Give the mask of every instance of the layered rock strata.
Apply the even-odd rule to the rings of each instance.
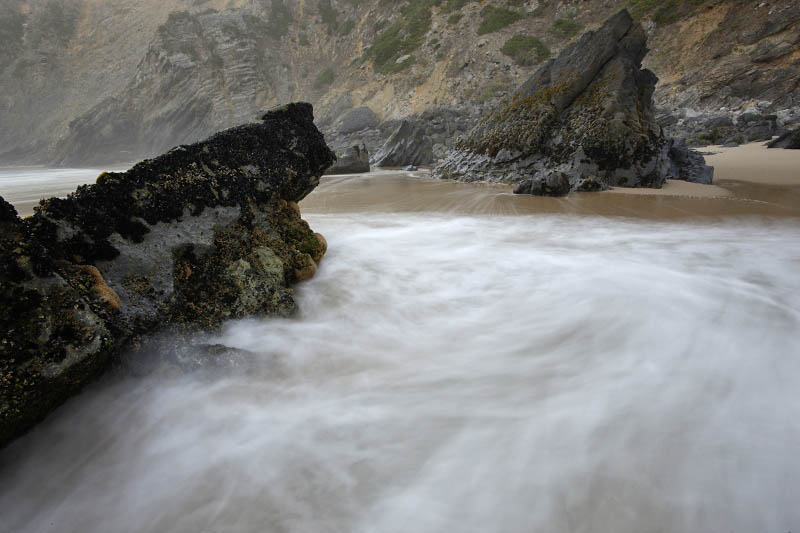
[[[229,129],[193,145],[180,146],[155,159],[145,160],[124,173],[103,173],[94,185],[82,186],[67,198],[43,200],[33,216],[21,221],[11,205],[0,201],[0,327],[0,447],[15,438],[104,370],[123,350],[135,348],[153,333],[164,330],[179,335],[217,327],[225,320],[252,315],[289,316],[296,310],[291,285],[313,276],[326,248],[325,240],[302,220],[297,203],[316,187],[323,172],[335,159],[314,123],[310,104],[290,104],[265,113],[260,122]]]
[[[653,73],[642,68],[642,60],[647,53],[646,36],[641,26],[633,21],[629,13],[625,9],[606,22],[600,29],[585,34],[556,58],[547,62],[512,95],[482,119],[433,172],[437,177],[467,181],[492,181],[519,184],[515,192],[542,195],[563,195],[572,190],[593,191],[613,186],[632,187],[661,187],[667,178],[709,182],[709,169],[697,165],[697,156],[691,156],[665,136],[656,119],[652,98],[657,79]]]

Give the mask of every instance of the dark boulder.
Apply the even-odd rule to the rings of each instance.
[[[787,132],[768,144],[768,148],[800,149],[800,128]]]
[[[512,95],[486,116],[434,171],[437,177],[470,181],[480,180],[524,184],[518,191],[534,194],[562,194],[569,190],[596,190],[611,186],[638,187],[660,187],[667,178],[678,178],[685,173],[675,171],[680,162],[671,159],[670,145],[656,119],[652,97],[657,80],[653,73],[640,67],[647,52],[645,30],[624,10],[608,20],[598,31],[589,32],[554,59],[547,62]],[[569,183],[569,188],[564,186],[564,175]]]
[[[681,139],[671,139],[668,141],[669,151],[669,160],[671,167],[668,172],[675,179],[683,180],[695,183],[706,184],[712,184],[714,168],[706,165],[703,156],[698,152],[687,147],[685,140]]]
[[[402,167],[410,165],[420,166],[430,164],[434,161],[431,138],[426,135],[424,124],[417,121],[404,120],[378,151],[375,155],[373,161],[376,166],[383,167]]]
[[[346,149],[342,155],[337,156],[337,160],[330,168],[325,171],[325,174],[349,174],[366,173],[370,171],[369,156],[366,146],[362,142],[361,144],[352,146]]]
[[[299,102],[266,112],[261,122],[229,129],[198,143],[178,147],[155,159],[143,161],[124,173],[103,173],[94,185],[82,186],[67,198],[43,200],[33,216],[22,222],[5,202],[0,202],[0,251],[3,337],[0,341],[0,447],[20,434],[101,372],[123,350],[134,349],[155,332],[166,330],[175,336],[217,327],[225,320],[252,315],[290,316],[296,309],[290,286],[312,276],[327,246],[301,218],[297,202],[314,189],[334,158],[314,124],[311,105]]]
[[[377,127],[380,121],[377,115],[368,107],[363,106],[351,110],[344,115],[340,121],[337,129],[339,133],[345,135]]]

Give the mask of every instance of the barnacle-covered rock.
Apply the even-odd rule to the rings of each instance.
[[[104,370],[110,360],[126,349],[135,348],[154,333],[168,331],[179,336],[217,327],[226,319],[255,315],[289,316],[296,310],[291,285],[312,276],[327,246],[301,217],[297,203],[316,187],[323,172],[335,159],[313,122],[312,105],[298,102],[266,112],[260,122],[229,129],[193,145],[180,146],[155,159],[142,161],[126,172],[103,173],[93,185],[82,186],[67,198],[43,200],[33,216],[21,221],[12,207],[0,198],[0,305],[0,447],[21,433]]]

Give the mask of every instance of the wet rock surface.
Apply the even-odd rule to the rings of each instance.
[[[153,332],[168,332],[176,337],[218,327],[224,320],[253,315],[290,316],[296,309],[290,285],[313,276],[326,248],[325,240],[302,220],[297,202],[313,190],[335,157],[314,125],[311,104],[296,103],[264,113],[261,122],[229,129],[198,143],[178,147],[157,158],[143,161],[124,173],[103,173],[94,185],[82,186],[67,198],[44,200],[33,216],[21,221],[12,206],[0,200],[0,297],[2,301],[0,352],[0,447],[12,440],[102,372],[123,350],[136,350]]]
[[[365,145],[362,143],[357,145],[352,146],[345,150],[343,154],[337,157],[337,160],[324,174],[342,174],[365,173],[370,171],[369,154]]]
[[[434,172],[437,177],[467,181],[493,181],[519,184],[517,192],[530,194],[561,195],[571,190],[592,191],[614,186],[633,187],[659,187],[668,179],[687,179],[706,182],[709,169],[697,166],[697,156],[674,158],[673,143],[667,139],[656,119],[652,97],[657,80],[653,73],[640,67],[647,50],[645,33],[625,9],[606,22],[599,30],[583,35],[578,42],[564,50],[557,59],[549,61],[508,98],[482,120]]]

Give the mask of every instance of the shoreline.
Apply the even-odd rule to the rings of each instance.
[[[430,170],[406,171],[400,169],[378,168],[367,174],[325,175],[319,186],[301,205],[313,212],[421,211],[487,214],[594,214],[604,216],[630,216],[650,219],[701,216],[727,216],[754,215],[799,217],[800,213],[800,150],[768,149],[760,142],[732,148],[709,146],[706,162],[715,167],[714,182],[710,186],[671,179],[660,189],[636,188],[616,188],[598,193],[573,193],[561,199],[512,194],[513,185],[484,182],[462,182],[430,179]],[[47,169],[42,167],[29,166],[0,169],[9,173],[24,169],[28,175],[15,176],[13,184],[0,178],[0,195],[16,207],[21,217],[30,216],[41,198],[66,195],[82,184],[94,182],[101,169]],[[37,175],[40,171],[55,177]]]

